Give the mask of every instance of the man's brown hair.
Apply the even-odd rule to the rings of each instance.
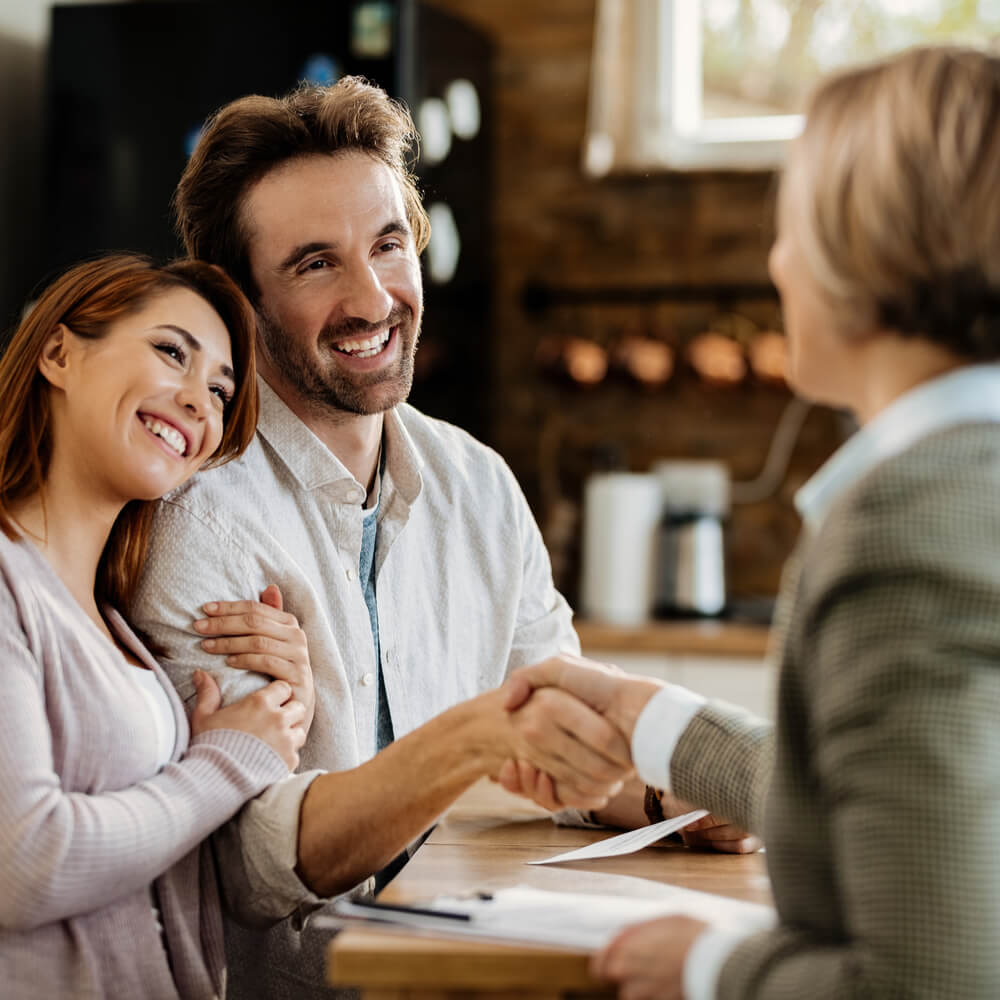
[[[242,209],[251,186],[276,167],[299,157],[354,151],[365,152],[388,166],[399,180],[417,251],[421,253],[428,241],[431,229],[408,160],[418,135],[407,108],[361,77],[346,77],[330,87],[304,85],[279,99],[253,95],[229,103],[209,118],[175,192],[174,202],[177,230],[189,255],[221,266],[254,302],[258,297],[249,262],[249,223]]]

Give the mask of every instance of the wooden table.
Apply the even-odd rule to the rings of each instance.
[[[439,894],[496,889],[519,884],[569,891],[641,895],[644,886],[634,876],[755,902],[771,902],[762,855],[733,856],[691,851],[681,846],[657,845],[625,857],[555,866],[527,866],[524,862],[585,845],[610,833],[557,827],[543,811],[485,781],[471,788],[449,811],[411,861],[379,897],[382,902],[412,903]],[[452,998],[483,994],[495,1000],[510,998],[611,997],[614,990],[588,976],[586,955],[549,948],[419,936],[354,925],[336,935],[328,950],[328,978],[331,985],[359,987],[370,1000]]]

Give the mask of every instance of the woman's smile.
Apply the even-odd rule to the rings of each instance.
[[[148,432],[178,457],[183,458],[189,453],[188,437],[178,428],[162,419],[143,413],[139,413],[138,418]]]

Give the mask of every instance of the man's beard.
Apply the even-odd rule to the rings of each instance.
[[[357,318],[325,327],[318,338],[319,361],[314,360],[299,342],[285,333],[275,320],[258,307],[258,333],[268,360],[286,384],[292,387],[303,402],[324,413],[334,410],[357,415],[369,415],[390,409],[407,398],[412,387],[414,358],[419,332],[411,310],[397,303],[385,323],[371,324]],[[397,362],[388,368],[364,373],[344,371],[337,363],[338,352],[333,345],[346,339],[362,340],[394,326],[399,341]]]

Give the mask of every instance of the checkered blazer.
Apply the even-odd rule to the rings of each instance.
[[[840,498],[813,537],[804,537],[785,574],[779,606],[780,681],[775,729],[712,702],[693,719],[670,763],[675,793],[764,834],[780,926],[744,940],[721,969],[718,997],[819,1000],[830,998],[1000,999],[1000,424],[969,424],[933,434],[873,470]]]

